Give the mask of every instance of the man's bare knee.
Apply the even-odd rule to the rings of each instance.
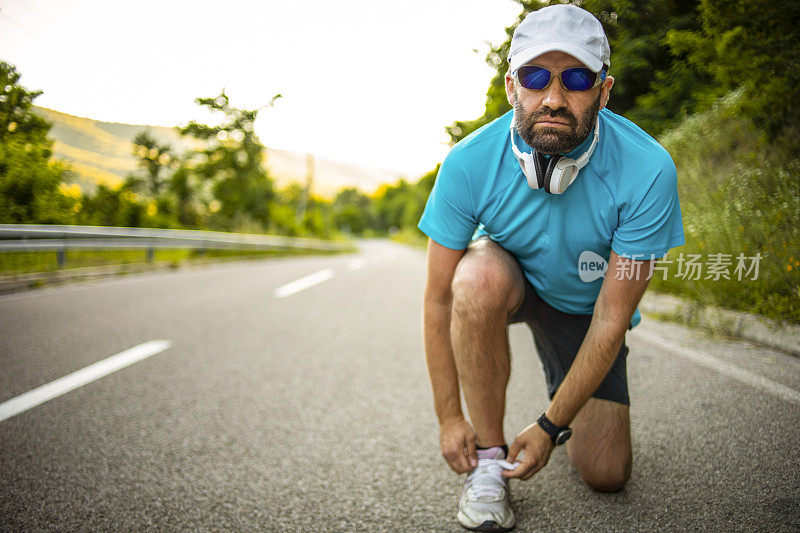
[[[522,292],[522,275],[512,256],[493,242],[485,239],[472,244],[457,266],[452,284],[454,313],[471,316],[500,313],[508,314],[521,298]]]
[[[581,476],[584,483],[592,489],[599,492],[615,492],[623,489],[630,477],[631,469],[629,464],[613,469],[589,469],[581,472]]]
[[[454,277],[452,286],[454,311],[461,315],[467,312],[480,314],[498,312],[504,307],[504,300],[506,300],[507,283],[497,269],[493,268],[491,263],[472,259],[466,261],[465,265],[459,264]]]
[[[614,492],[622,489],[630,478],[632,467],[632,460],[628,445],[622,447],[628,450],[617,449],[613,451],[608,449],[602,451],[598,450],[591,451],[584,449],[584,453],[580,455],[573,453],[571,458],[585,484],[594,490],[601,492]]]
[[[628,407],[619,403],[595,398],[591,398],[581,410],[573,421],[573,437],[567,444],[567,450],[570,458],[586,484],[595,491],[612,492],[622,489],[629,479],[631,472],[632,457],[630,439],[630,424]]]

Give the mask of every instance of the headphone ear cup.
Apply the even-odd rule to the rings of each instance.
[[[526,178],[528,184],[531,189],[537,189],[537,182],[535,162],[535,158],[529,153],[519,154],[519,162],[523,172],[523,174]]]
[[[553,173],[555,175],[548,185],[548,191],[557,194],[563,193],[576,178],[579,170],[576,160],[562,156],[559,160]]]
[[[552,194],[551,183],[554,171],[556,175],[555,177],[556,193],[560,192],[557,188],[560,182],[562,170],[558,167],[558,163],[564,158],[554,156],[549,160],[544,178],[544,187],[545,191]]]

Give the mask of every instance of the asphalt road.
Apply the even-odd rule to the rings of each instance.
[[[154,340],[170,341],[167,349],[0,422],[0,530],[125,530],[460,531],[454,516],[462,479],[450,472],[441,458],[420,334],[424,252],[384,242],[367,242],[358,255],[292,258],[220,265],[193,270],[155,273],[0,297],[0,404],[129,348]],[[597,494],[583,486],[562,449],[555,452],[548,467],[528,482],[513,482],[512,497],[520,531],[800,531],[800,359],[646,318],[628,337],[634,456],[633,478],[620,494]],[[542,373],[527,329],[519,325],[511,327],[512,369],[506,425],[509,440],[547,406]],[[319,271],[317,284],[276,298],[276,288]]]

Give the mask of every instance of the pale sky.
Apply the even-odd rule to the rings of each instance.
[[[492,71],[484,62],[489,42],[496,45],[505,40],[504,28],[514,22],[522,7],[511,0],[373,0],[239,1],[211,2],[192,0],[129,1],[93,0],[0,0],[0,59],[18,67],[25,88],[45,91],[34,103],[66,113],[105,121],[172,126],[194,119],[207,120],[194,98],[216,96],[223,87],[236,107],[252,108],[266,104],[276,92],[284,95],[273,108],[261,110],[255,130],[267,147],[312,153],[329,158],[401,172],[413,180],[442,160],[448,149],[444,127],[455,121],[480,117]]]

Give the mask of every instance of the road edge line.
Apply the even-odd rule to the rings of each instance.
[[[711,356],[692,349],[674,344],[653,333],[632,330],[636,337],[677,355],[684,357],[743,383],[769,392],[788,401],[800,404],[800,392],[792,388]]]

